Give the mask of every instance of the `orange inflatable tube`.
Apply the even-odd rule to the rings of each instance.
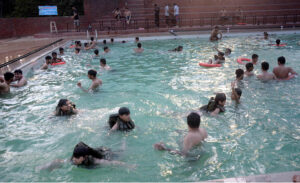
[[[220,67],[223,65],[219,64],[215,64],[203,63],[199,63],[199,66],[206,67]]]
[[[240,58],[237,59],[237,62],[240,64],[246,64],[242,61],[251,62],[251,59],[245,58],[240,57]]]

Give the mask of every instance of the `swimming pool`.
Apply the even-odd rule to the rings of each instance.
[[[300,170],[300,95],[300,83],[298,78],[290,81],[262,83],[254,78],[246,78],[242,87],[243,93],[240,106],[236,106],[230,99],[230,83],[234,78],[235,69],[245,67],[236,63],[237,56],[249,57],[254,53],[258,54],[260,64],[264,59],[270,63],[270,71],[277,63],[277,57],[284,55],[287,60],[287,65],[292,67],[299,73],[300,46],[297,45],[300,35],[271,35],[272,41],[279,36],[283,42],[288,43],[288,47],[278,48],[267,46],[268,42],[260,39],[256,36],[225,37],[223,41],[216,43],[207,42],[207,38],[167,40],[142,41],[145,52],[141,55],[133,54],[134,43],[107,45],[113,50],[105,57],[113,72],[98,72],[103,84],[100,90],[94,93],[84,93],[75,84],[80,80],[86,88],[90,83],[86,75],[88,70],[92,68],[99,70],[99,59],[91,59],[92,51],[75,56],[71,49],[67,49],[64,58],[69,64],[51,68],[49,71],[35,71],[28,74],[30,84],[20,89],[12,89],[11,94],[1,98],[0,145],[0,171],[1,181],[201,181],[229,177]],[[208,131],[209,137],[202,147],[195,150],[199,156],[187,159],[164,152],[155,151],[151,145],[162,140],[170,147],[179,149],[182,138],[187,131],[186,118],[188,112],[207,103],[209,98],[214,96],[214,92],[224,92],[227,96],[226,113],[216,118],[203,116],[201,126]],[[103,145],[118,151],[122,143],[126,142],[126,151],[117,159],[137,166],[136,170],[129,170],[123,167],[105,167],[89,170],[68,165],[51,172],[34,170],[36,167],[58,158],[66,159],[70,158],[73,148],[80,140],[94,147]],[[138,128],[129,133],[116,133],[109,135],[106,128],[108,116],[124,105],[130,108],[132,117]],[[223,50],[226,46],[232,48],[233,53],[226,61],[224,67],[207,69],[197,66],[200,61],[205,62],[215,54],[212,47],[216,45]],[[79,115],[68,117],[54,117],[53,112],[60,98],[67,98],[73,101],[81,111]],[[182,44],[185,50],[181,53],[174,53],[166,51],[174,48]],[[255,66],[255,74],[260,73],[260,67]]]

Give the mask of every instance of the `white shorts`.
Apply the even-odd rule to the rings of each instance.
[[[74,19],[74,24],[75,26],[79,26],[80,22],[79,24],[79,19],[75,20]]]

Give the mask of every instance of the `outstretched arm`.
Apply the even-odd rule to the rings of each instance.
[[[47,164],[46,165],[37,167],[37,170],[41,171],[42,170],[52,171],[52,170],[62,167],[62,165],[66,162],[65,160],[57,159],[58,160],[54,160],[54,161]]]
[[[157,150],[162,151],[167,151],[171,153],[172,154],[176,154],[184,156],[186,153],[176,150],[172,150],[172,149],[166,147],[165,144],[164,145],[161,141],[160,143],[154,144],[154,148]]]
[[[119,161],[112,161],[101,159],[97,159],[96,158],[95,163],[99,165],[110,166],[121,166],[126,167],[132,169],[133,169],[137,166],[133,165],[129,165],[123,162]]]

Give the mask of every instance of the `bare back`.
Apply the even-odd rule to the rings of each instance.
[[[3,82],[1,83],[0,84],[0,94],[6,94],[10,92],[10,87],[7,83]]]
[[[187,135],[184,138],[183,146],[184,148],[183,152],[186,153],[195,146],[200,144],[203,140],[207,138],[207,133],[205,129],[201,128],[200,128],[197,130],[189,131]]]
[[[279,66],[275,68],[274,67],[273,72],[278,79],[285,79],[289,77],[289,73],[294,74],[294,72],[292,68],[283,66]]]

